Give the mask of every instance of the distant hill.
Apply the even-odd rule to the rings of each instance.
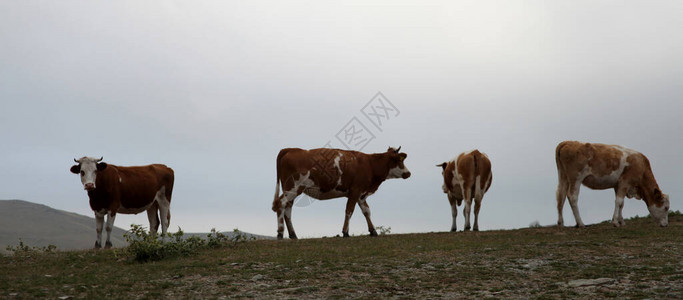
[[[0,252],[4,252],[7,245],[17,246],[20,238],[25,245],[41,247],[51,245],[56,245],[58,250],[86,249],[94,247],[95,237],[95,218],[56,209],[40,204],[19,200],[0,200]],[[112,243],[117,246],[127,245],[123,237],[125,230],[114,226],[111,238]],[[103,232],[103,241],[106,237],[106,232]]]
[[[20,238],[25,245],[40,247],[51,245],[57,246],[57,250],[66,250],[89,249],[93,247],[96,238],[95,229],[95,218],[56,209],[40,204],[19,200],[0,200],[0,253],[6,253],[5,249],[8,245],[17,246]],[[112,232],[111,240],[115,247],[120,247],[128,245],[122,235],[127,231],[115,226]],[[242,232],[248,236],[252,236],[258,239],[274,239],[271,237],[258,235]],[[187,236],[198,236],[206,239],[208,233],[186,233]],[[231,238],[235,233],[229,232],[222,233]],[[103,232],[103,244],[107,233]]]

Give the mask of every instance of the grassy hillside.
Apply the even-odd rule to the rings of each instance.
[[[4,251],[7,245],[18,245],[20,237],[25,245],[40,247],[55,245],[59,249],[85,249],[93,247],[96,238],[94,217],[89,217],[70,212],[54,209],[44,205],[18,200],[0,200],[0,254]],[[111,239],[114,245],[126,245],[123,236],[124,230],[114,226]]]
[[[659,228],[648,218],[627,220],[627,227],[615,228],[606,222],[583,229],[547,227],[504,231],[409,234],[386,236],[273,241],[263,240],[244,243],[236,247],[201,251],[196,255],[146,263],[135,262],[122,250],[82,251],[7,257],[0,257],[0,297],[31,298],[38,296],[61,297],[169,298],[173,299],[234,297],[291,298],[445,297],[450,298],[576,298],[589,299],[611,297],[655,298],[683,298],[683,215],[671,215],[669,228]]]

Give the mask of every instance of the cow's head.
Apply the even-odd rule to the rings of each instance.
[[[411,173],[404,164],[404,160],[408,157],[406,153],[400,153],[400,146],[396,149],[392,147],[388,147],[387,153],[390,159],[389,162],[389,172],[386,179],[395,178],[401,178],[406,179],[410,177]]]
[[[459,206],[461,205],[463,198],[459,199],[456,197],[456,193],[461,193],[460,190],[460,186],[458,185],[453,185],[454,191],[449,190],[449,189],[445,182],[444,182],[442,186],[442,188],[443,192],[447,194],[448,198],[451,203],[455,203]],[[444,162],[435,166],[442,168],[442,176],[444,177],[444,181],[445,181],[449,180],[449,176],[445,173],[445,171],[448,165],[448,162]],[[453,174],[451,171],[451,175]]]
[[[647,203],[650,214],[653,218],[660,226],[664,227],[668,225],[668,214],[670,206],[669,197],[667,194],[663,194],[659,189],[660,188],[655,188],[653,194],[652,200]]]
[[[81,157],[83,158],[73,160],[78,164],[71,167],[70,171],[75,174],[80,174],[81,181],[84,186],[84,189],[90,191],[96,189],[96,184],[95,186],[97,172],[106,169],[107,165],[106,163],[102,162],[102,157],[98,159],[89,157]]]

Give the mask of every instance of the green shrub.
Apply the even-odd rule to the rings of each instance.
[[[246,234],[241,232],[237,228],[233,229],[233,233],[232,237],[229,237],[224,234],[220,232],[217,232],[215,228],[212,228],[210,233],[207,236],[207,245],[212,248],[227,247],[233,247],[245,242],[257,239],[252,236],[250,237]]]
[[[42,253],[54,253],[57,247],[51,244],[43,247],[29,246],[23,243],[23,241],[19,238],[19,245],[15,246],[8,245],[6,248],[7,251],[12,253],[16,256],[26,256],[31,254]]]
[[[386,235],[391,233],[391,227],[377,226],[375,228],[377,232],[378,230],[379,235]]]
[[[134,256],[135,260],[142,262],[160,260],[167,257],[184,256],[196,253],[197,250],[205,246],[206,242],[202,239],[198,237],[183,238],[184,232],[179,228],[178,232],[165,236],[171,240],[164,242],[155,234],[150,234],[146,228],[140,225],[132,224],[131,229],[129,233],[124,234],[125,239],[129,244],[126,251]]]
[[[166,236],[167,240],[165,242],[155,234],[150,234],[146,228],[140,225],[132,224],[130,232],[123,235],[129,244],[125,251],[132,255],[136,260],[141,262],[152,261],[157,261],[165,258],[179,256],[188,256],[194,254],[201,249],[207,248],[234,247],[245,242],[256,239],[255,237],[251,237],[235,228],[231,237],[212,229],[206,240],[196,236],[184,238],[184,232],[179,228],[178,232]]]

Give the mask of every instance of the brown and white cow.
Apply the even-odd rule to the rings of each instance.
[[[346,213],[342,232],[344,237],[348,237],[348,222],[354,211],[356,203],[360,207],[366,219],[371,237],[377,234],[370,217],[370,210],[366,199],[377,190],[381,183],[387,179],[396,178],[408,178],[411,174],[403,163],[408,154],[399,152],[400,148],[390,148],[384,153],[367,154],[355,151],[324,148],[306,150],[295,148],[282,149],[277,156],[276,165],[277,173],[276,190],[272,210],[277,213],[278,229],[278,239],[283,237],[285,222],[291,239],[297,238],[291,222],[291,211],[295,198],[303,193],[313,198],[324,200],[341,197],[347,197]],[[280,185],[282,185],[283,192],[280,196]]]
[[[456,221],[457,213],[457,207],[461,205],[463,199],[465,200],[465,204],[463,212],[465,219],[465,231],[470,230],[470,215],[472,199],[474,197],[475,205],[475,209],[474,213],[475,217],[473,230],[478,232],[478,217],[483,197],[490,187],[492,179],[491,163],[487,155],[477,150],[462,153],[451,161],[442,163],[436,166],[442,168],[442,174],[444,178],[443,192],[447,194],[451,206],[452,218],[451,232],[457,231]]]
[[[107,236],[105,247],[108,248],[112,246],[110,236],[114,221],[117,213],[128,214],[136,214],[146,210],[150,225],[150,232],[156,233],[159,226],[159,214],[161,218],[162,236],[165,236],[170,222],[170,204],[174,180],[174,171],[163,164],[155,164],[144,166],[125,167],[113,165],[102,162],[102,158],[83,157],[77,160],[73,160],[79,164],[71,167],[71,172],[79,174],[83,185],[88,194],[90,206],[95,213],[97,238],[95,244],[95,248],[101,248],[102,229],[105,215],[108,215],[106,228]]]
[[[585,227],[580,217],[577,203],[581,184],[593,189],[614,189],[616,194],[615,207],[612,222],[616,227],[625,225],[622,214],[622,210],[624,203],[624,197],[643,199],[651,215],[658,224],[663,227],[668,225],[669,196],[661,192],[653,174],[648,158],[639,152],[617,145],[608,145],[593,143],[584,143],[573,141],[563,141],[556,147],[556,160],[558,171],[559,182],[556,194],[558,214],[558,226],[564,226],[562,211],[566,197],[568,198],[578,227]]]

